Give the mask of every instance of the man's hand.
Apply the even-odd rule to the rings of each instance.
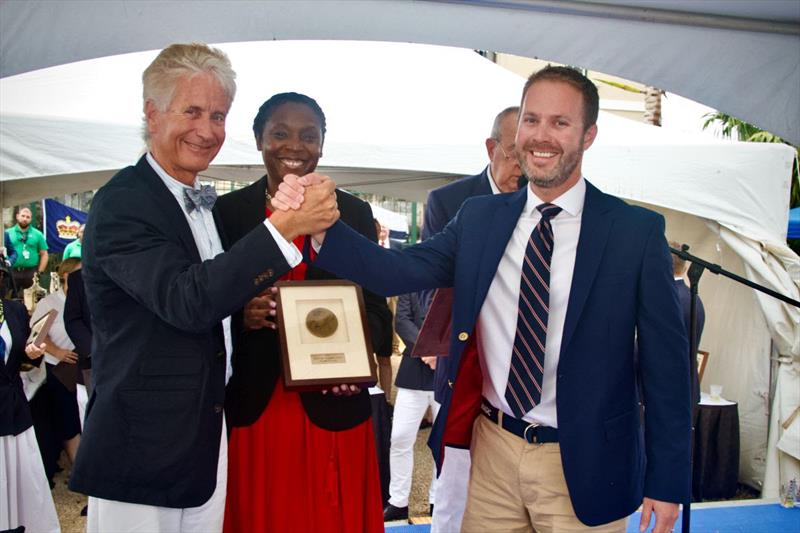
[[[287,193],[288,205],[300,205],[297,209],[284,210],[280,200],[273,198],[273,205],[276,209],[270,218],[271,222],[286,240],[290,242],[299,235],[314,235],[324,231],[337,221],[340,215],[336,201],[335,188],[335,183],[326,176],[311,174],[294,180],[293,176],[286,176],[291,185],[284,187],[285,180],[281,185],[282,189],[291,191]],[[299,180],[305,180],[310,183],[305,189],[301,200],[296,196],[288,196],[295,193],[296,189],[291,188],[303,183]]]
[[[436,369],[437,356],[423,356],[425,357],[421,357],[422,362],[429,366],[432,370]]]
[[[647,528],[650,522],[652,512],[655,512],[656,518],[656,523],[653,529],[653,533],[670,533],[673,529],[679,513],[679,504],[675,503],[660,501],[645,497],[642,504],[642,513],[640,523],[639,531],[644,532]]]
[[[275,321],[277,304],[274,297],[277,293],[277,288],[270,287],[246,304],[243,313],[243,321],[245,330],[255,330],[264,328],[277,329]]]

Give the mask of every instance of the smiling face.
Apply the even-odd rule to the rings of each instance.
[[[266,122],[261,135],[256,141],[257,148],[261,151],[270,184],[276,188],[286,175],[291,173],[300,176],[313,172],[322,154],[323,138],[321,123],[316,114],[305,103],[287,102],[277,107]]]
[[[551,201],[573,186],[580,179],[583,152],[591,146],[597,133],[596,124],[584,130],[584,103],[580,90],[563,81],[541,80],[530,86],[523,100],[516,140],[516,147],[521,168],[531,184],[532,189],[542,200]]]
[[[197,173],[207,169],[219,151],[225,139],[225,121],[230,105],[229,99],[220,83],[211,73],[201,73],[191,76],[180,77],[176,85],[172,100],[165,111],[160,111],[152,100],[148,100],[145,105],[145,110],[150,139],[151,152],[156,160],[169,175],[187,185],[193,186]]]

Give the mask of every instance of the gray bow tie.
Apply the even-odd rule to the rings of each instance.
[[[188,188],[184,188],[184,199],[185,205],[189,213],[196,209],[204,208],[211,210],[217,198],[217,194],[214,187],[210,185],[202,185],[200,189]]]

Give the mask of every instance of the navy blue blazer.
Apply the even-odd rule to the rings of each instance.
[[[561,455],[567,486],[577,517],[586,525],[598,525],[632,514],[645,496],[674,503],[688,501],[690,490],[690,419],[688,346],[675,292],[663,217],[646,209],[630,206],[588,184],[557,373],[557,412]],[[527,188],[515,193],[470,198],[440,234],[400,252],[378,248],[338,223],[329,229],[317,260],[321,267],[388,295],[438,287],[454,287],[453,325],[448,370],[452,388],[445,396],[428,444],[440,466],[445,445],[469,446],[471,424],[480,411],[481,380],[474,337],[475,324],[501,258],[526,202]],[[640,377],[647,407],[642,416],[636,379]],[[634,335],[638,337],[638,364],[634,357]],[[516,319],[516,309],[509,311],[509,319]]]
[[[268,229],[260,224],[225,253],[202,263],[191,230],[177,201],[143,156],[135,166],[123,169],[96,193],[84,232],[82,271],[92,322],[92,373],[94,388],[88,404],[83,435],[70,482],[71,490],[100,498],[172,508],[196,507],[207,501],[215,489],[223,413],[226,355],[221,320],[234,312],[290,269]]]
[[[20,365],[23,361],[30,361],[24,351],[30,331],[28,313],[24,306],[19,302],[3,299],[4,314],[12,339],[11,348],[8,359],[3,361],[3,354],[0,353],[0,436],[17,435],[29,428],[32,424],[32,418],[19,373]],[[41,364],[41,358],[32,363]]]
[[[489,195],[493,192],[489,182],[488,165],[482,172],[476,175],[463,178],[435,189],[430,192],[427,199],[423,226],[420,237],[425,240],[442,231],[446,225],[456,214],[465,200],[474,196]],[[434,374],[434,388],[436,401],[441,403],[448,386],[448,377],[451,360],[445,357],[440,357],[437,362],[437,367]],[[432,298],[432,293],[427,293],[429,304]],[[427,306],[423,311],[423,317],[427,312]]]
[[[480,174],[462,178],[430,191],[426,203],[421,239],[425,240],[443,230],[447,223],[454,217],[465,200],[474,196],[493,194],[486,168]]]
[[[433,387],[434,371],[419,358],[411,356],[421,326],[425,317],[424,309],[427,309],[426,293],[416,292],[400,295],[397,301],[395,321],[395,330],[405,345],[405,349],[402,355],[402,359],[395,380],[395,385],[406,389],[432,391]]]

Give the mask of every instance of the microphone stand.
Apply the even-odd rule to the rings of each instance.
[[[769,295],[796,307],[800,308],[800,302],[725,270],[718,265],[714,264],[688,253],[689,245],[683,244],[680,250],[670,247],[670,252],[691,264],[687,274],[689,280],[690,296],[689,353],[690,361],[691,399],[693,415],[690,437],[693,465],[694,437],[695,428],[694,424],[697,407],[694,399],[699,396],[699,381],[697,385],[698,390],[695,390],[695,379],[697,372],[696,345],[697,341],[696,320],[696,304],[698,296],[698,287],[700,278],[706,269],[716,275],[722,275],[747,286]],[[682,515],[682,533],[690,533],[691,492],[688,501],[684,503],[684,507]]]

